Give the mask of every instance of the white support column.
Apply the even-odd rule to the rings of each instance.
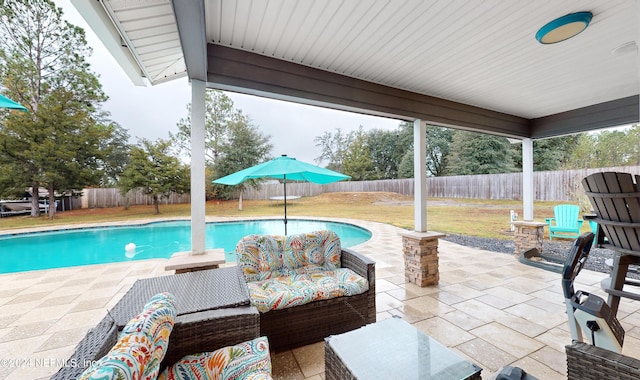
[[[534,195],[533,172],[533,142],[531,138],[526,138],[522,140],[522,150],[523,158],[522,156],[523,181],[522,185],[523,205],[524,214],[522,219],[525,221],[533,221],[534,215],[533,211],[534,207]]]
[[[427,203],[426,180],[426,123],[417,118],[414,122],[414,219],[414,230],[417,232],[427,232],[427,213],[426,209]]]
[[[205,169],[205,99],[206,83],[199,80],[191,80],[192,93],[191,122],[191,241],[192,249],[191,254],[205,254],[205,232],[206,222],[205,218],[206,196]]]

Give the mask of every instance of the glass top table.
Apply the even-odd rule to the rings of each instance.
[[[469,362],[400,318],[391,318],[343,334],[331,336],[325,339],[325,367],[327,379],[389,379],[393,378],[412,379],[437,379],[441,380],[454,379],[480,379],[481,368]]]

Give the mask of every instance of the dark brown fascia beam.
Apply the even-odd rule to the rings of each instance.
[[[640,96],[636,95],[594,105],[561,113],[531,120],[532,132],[532,138],[538,139],[589,131],[628,124],[636,123],[640,121]]]
[[[211,44],[207,46],[208,66],[208,87],[269,97],[302,103],[380,116],[385,116],[409,121],[420,119],[435,124],[456,128],[502,135],[517,138],[530,137],[530,127],[527,119],[460,103],[385,86],[322,70],[237,49]]]
[[[190,80],[194,79],[203,81],[207,81],[207,61],[206,52],[207,48],[205,14],[205,7],[204,0],[172,0],[172,4],[179,36],[187,71],[187,74]]]

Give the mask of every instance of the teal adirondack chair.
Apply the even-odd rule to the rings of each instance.
[[[564,238],[576,238],[580,235],[580,231],[584,220],[578,218],[580,210],[579,206],[567,204],[563,204],[554,207],[554,218],[546,218],[546,222],[549,226],[550,233],[549,234],[550,240],[553,240],[553,237]]]

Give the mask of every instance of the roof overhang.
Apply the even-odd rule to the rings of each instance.
[[[640,118],[640,72],[637,52],[626,49],[624,54],[611,54],[615,48],[640,38],[638,17],[640,2],[587,0],[582,2],[509,2],[489,0],[483,2],[434,0],[428,1],[383,2],[364,0],[351,2],[266,0],[258,2],[212,0],[104,0],[88,2],[71,0],[136,84],[144,76],[152,85],[187,75],[191,80],[205,80],[208,87],[339,109],[407,120],[418,118],[435,124],[520,138],[545,138],[637,122]],[[589,10],[594,16],[588,28],[578,36],[554,45],[540,45],[534,38],[535,31],[553,18],[580,10]]]

